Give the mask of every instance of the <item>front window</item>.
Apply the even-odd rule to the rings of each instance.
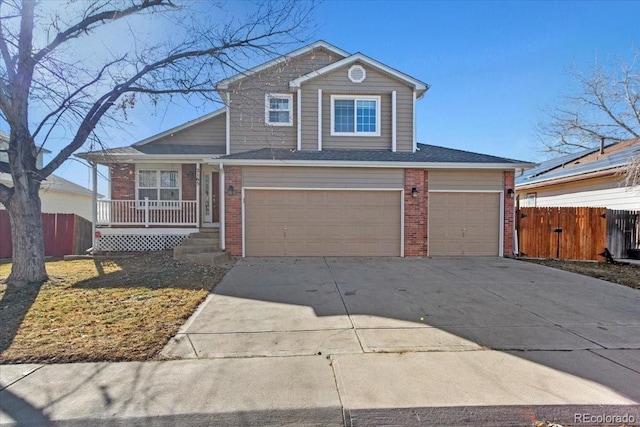
[[[293,122],[293,114],[292,110],[293,104],[293,95],[289,94],[267,94],[265,97],[265,123],[276,126],[292,126]]]
[[[380,136],[380,97],[331,96],[332,105],[331,114],[332,124],[331,135],[347,135]]]
[[[180,199],[179,171],[175,170],[138,170],[138,199],[143,201],[146,197],[150,200],[171,201],[176,201]],[[157,203],[154,205],[161,205]]]

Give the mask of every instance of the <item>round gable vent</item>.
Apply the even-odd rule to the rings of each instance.
[[[358,65],[353,65],[355,66],[350,67],[348,71],[348,76],[351,82],[356,83],[360,83],[365,80],[366,76],[366,72],[364,68],[362,66]]]

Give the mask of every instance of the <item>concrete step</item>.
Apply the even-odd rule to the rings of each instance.
[[[220,234],[219,233],[219,229],[212,229],[208,230],[202,230],[198,232],[190,234],[191,239],[192,238],[212,238],[219,239]]]
[[[209,252],[211,253],[185,254],[181,255],[178,260],[184,261],[196,264],[207,265],[221,265],[229,261],[230,258],[227,252]],[[174,254],[174,259],[178,259],[175,256]]]
[[[181,243],[181,246],[195,246],[215,244],[219,244],[219,238],[208,238],[194,237],[190,237],[186,239]]]

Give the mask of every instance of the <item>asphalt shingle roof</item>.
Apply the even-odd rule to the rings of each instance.
[[[527,162],[489,155],[442,147],[424,144],[418,144],[419,151],[415,153],[401,152],[393,152],[386,150],[351,150],[293,151],[288,149],[266,148],[223,156],[221,160],[231,159],[252,160],[289,160],[312,161],[385,162],[413,162],[436,163],[508,163],[519,164]]]

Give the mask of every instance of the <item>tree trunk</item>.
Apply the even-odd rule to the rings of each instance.
[[[41,283],[47,279],[44,261],[44,237],[41,214],[41,203],[39,195],[39,183],[32,182],[26,189],[15,188],[15,192],[6,207],[8,211],[11,225],[12,247],[12,269],[7,281],[8,286],[22,287],[30,283]]]

